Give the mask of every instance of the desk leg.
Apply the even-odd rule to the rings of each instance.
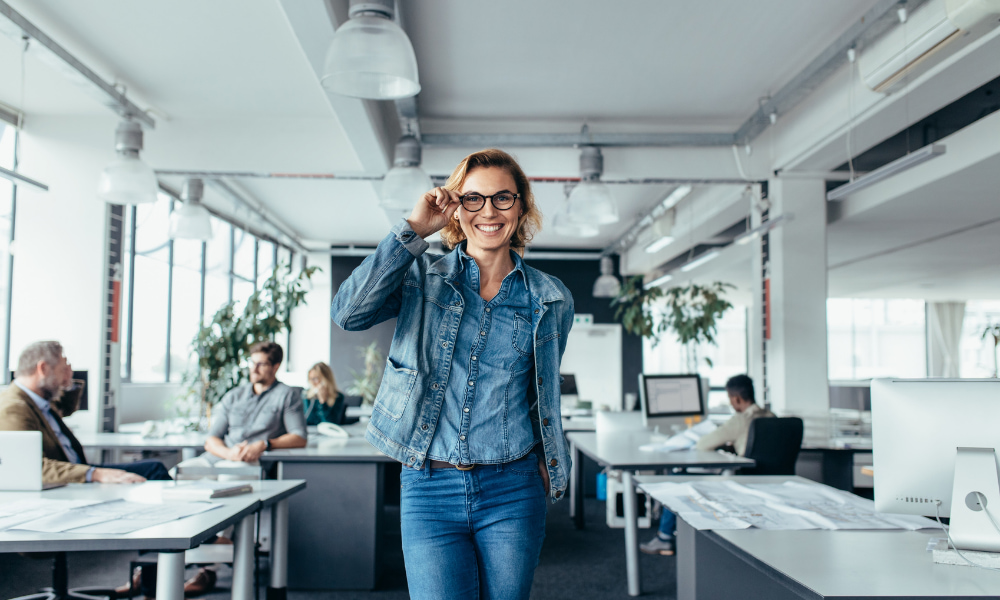
[[[185,552],[160,552],[158,556],[157,567],[156,598],[163,600],[184,600],[185,560]]]
[[[628,592],[630,596],[637,596],[641,594],[641,577],[638,553],[638,531],[636,497],[635,485],[632,472],[623,469],[622,474],[625,531],[626,561]]]
[[[271,506],[271,545],[270,568],[270,584],[267,589],[266,600],[285,600],[287,595],[288,543],[288,502],[286,498]]]
[[[234,558],[233,565],[232,600],[252,600],[254,596],[253,576],[254,572],[254,514],[244,517],[234,528]]]
[[[575,443],[571,444],[571,453],[573,460],[573,466],[570,476],[570,510],[576,529],[585,529],[584,500],[585,486],[583,485],[584,471],[584,457],[583,453],[579,451]]]

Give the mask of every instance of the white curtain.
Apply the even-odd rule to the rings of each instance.
[[[960,377],[960,342],[965,310],[965,302],[928,302],[927,307],[927,338],[928,377],[946,377],[955,378]]]

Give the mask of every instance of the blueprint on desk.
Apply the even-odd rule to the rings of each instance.
[[[49,500],[33,499],[0,504],[0,530],[13,530],[45,533],[122,534],[173,521],[217,508],[220,504],[207,502],[183,502],[143,503],[120,500],[109,501],[71,500]]]
[[[639,486],[697,530],[707,530],[756,528],[782,530],[824,529],[829,530],[919,529],[939,527],[933,520],[917,516],[883,514],[876,512],[872,501],[827,486],[792,481],[781,483],[742,483],[717,481],[675,483],[671,482],[647,483]]]

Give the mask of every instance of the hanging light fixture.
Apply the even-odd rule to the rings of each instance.
[[[567,211],[572,222],[596,225],[612,224],[620,221],[615,200],[607,185],[600,181],[603,170],[603,158],[600,148],[595,146],[584,146],[581,150],[580,163],[581,181],[570,194]]]
[[[555,215],[552,220],[552,228],[557,235],[575,238],[588,238],[597,236],[599,233],[599,228],[596,224],[590,223],[579,223],[572,221],[568,213],[568,197],[574,187],[567,183],[564,187],[566,199],[562,207]]]
[[[143,147],[143,132],[140,124],[126,117],[118,126],[115,133],[117,158],[104,169],[101,175],[98,190],[98,197],[105,202],[122,205],[131,204],[153,203],[157,200],[158,184],[153,170],[139,158],[139,152]]]
[[[600,268],[601,274],[595,282],[593,289],[593,296],[599,298],[611,298],[617,296],[620,290],[620,283],[617,277],[613,273],[614,270],[612,258],[608,256],[603,256],[600,261]]]
[[[346,96],[376,100],[392,100],[415,96],[420,92],[416,58],[412,45],[406,34],[393,20],[395,9],[393,0],[351,0],[348,21],[338,28],[327,52],[323,76],[320,83],[329,91]]]
[[[421,167],[421,146],[418,140],[412,135],[405,135],[398,142],[395,149],[394,166],[388,171],[383,180],[381,193],[382,199],[380,205],[383,209],[397,211],[410,211],[421,196],[433,187],[431,179]]]
[[[206,241],[212,239],[212,232],[210,215],[207,209],[201,204],[204,188],[203,180],[196,178],[192,178],[185,181],[182,193],[183,204],[172,211],[170,216],[169,237],[173,239],[190,239]]]

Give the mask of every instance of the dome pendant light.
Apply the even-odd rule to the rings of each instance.
[[[434,187],[430,178],[420,166],[421,162],[421,146],[418,140],[412,135],[404,135],[395,147],[394,165],[386,174],[382,183],[380,207],[389,211],[406,211],[407,216],[422,195]]]
[[[348,21],[338,28],[327,52],[321,84],[329,91],[346,96],[376,100],[392,100],[416,96],[420,90],[416,58],[411,42],[404,31],[394,21],[394,0],[351,0]]]
[[[615,200],[607,185],[599,180],[603,171],[603,158],[600,148],[595,146],[584,146],[581,150],[580,162],[581,182],[573,190],[570,195],[567,210],[570,221],[578,223],[596,225],[614,224],[620,220]]]
[[[574,187],[568,183],[564,188],[567,198],[562,207],[555,215],[552,220],[552,229],[556,234],[564,237],[579,238],[591,238],[599,235],[599,228],[596,224],[577,222],[572,221],[568,213],[568,197]]]
[[[115,133],[117,158],[104,169],[101,175],[98,190],[98,197],[105,202],[118,205],[152,203],[157,201],[158,187],[157,179],[152,169],[139,158],[139,152],[143,147],[143,132],[140,124],[127,118],[118,125]]]
[[[613,273],[614,270],[612,258],[608,256],[603,256],[600,261],[600,268],[601,274],[597,279],[593,287],[593,296],[597,298],[612,298],[617,296],[620,290],[620,282]]]
[[[169,238],[174,239],[191,239],[205,241],[211,240],[213,236],[209,211],[201,204],[204,187],[203,180],[195,178],[185,180],[182,194],[183,204],[172,211],[170,217]]]

